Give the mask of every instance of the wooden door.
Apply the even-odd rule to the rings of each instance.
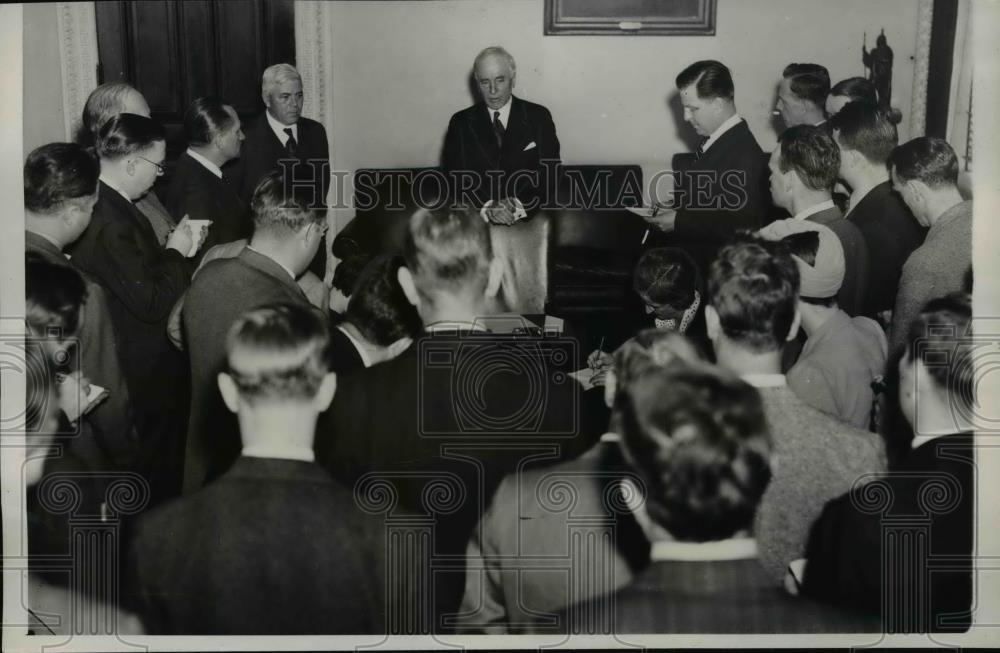
[[[278,62],[295,63],[294,0],[151,0],[140,2],[114,1],[96,3],[97,33],[100,64],[98,74],[99,83],[121,80],[130,83],[142,92],[150,107],[152,116],[167,128],[168,179],[173,162],[186,146],[183,134],[183,116],[191,101],[204,95],[218,95],[233,105],[244,121],[264,110],[260,90],[262,70]]]

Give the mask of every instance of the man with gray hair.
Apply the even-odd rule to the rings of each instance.
[[[266,68],[262,76],[262,99],[267,110],[244,129],[245,139],[240,158],[228,165],[224,171],[234,182],[244,203],[249,206],[255,188],[265,176],[276,170],[288,170],[284,177],[286,185],[293,184],[298,194],[306,192],[312,208],[324,210],[330,176],[328,138],[323,124],[302,116],[304,98],[301,76],[294,67],[286,63],[279,63]],[[321,278],[325,277],[326,249],[325,242],[308,268]]]
[[[448,128],[442,154],[442,166],[449,177],[454,199],[460,203],[486,209],[486,215],[493,223],[509,224],[519,217],[545,205],[553,196],[560,157],[560,146],[550,112],[546,107],[512,96],[516,81],[516,64],[513,57],[500,46],[492,46],[481,51],[475,58],[472,75],[483,101],[452,115]]]

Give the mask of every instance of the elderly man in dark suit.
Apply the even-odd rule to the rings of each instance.
[[[456,201],[479,208],[491,201],[487,214],[493,222],[508,224],[518,218],[515,197],[528,212],[543,207],[553,195],[560,161],[560,146],[550,111],[543,106],[512,96],[516,81],[516,64],[513,57],[503,48],[494,46],[482,50],[474,60],[473,75],[483,101],[454,114],[450,120],[443,147],[442,164],[450,179]]]
[[[397,358],[342,377],[337,399],[322,419],[317,441],[317,460],[343,481],[391,487],[400,505],[427,516],[434,525],[430,544],[436,552],[462,558],[470,533],[500,479],[524,459],[543,452],[550,458],[569,457],[590,447],[580,433],[578,385],[569,376],[578,360],[571,343],[561,338],[492,334],[481,318],[496,314],[495,299],[502,277],[502,262],[494,256],[487,224],[471,209],[429,211],[420,209],[410,219],[403,251],[406,264],[398,273],[402,289],[419,314],[427,332]],[[464,584],[464,562],[435,569],[436,594],[426,599],[436,618],[457,609]],[[452,625],[438,620],[426,626],[436,631],[448,630]]]
[[[225,365],[216,382],[228,409],[238,416],[242,446],[240,457],[225,475],[202,490],[140,518],[130,558],[130,598],[150,634],[358,634],[387,632],[391,601],[404,599],[400,589],[387,584],[387,535],[383,520],[360,509],[350,488],[335,483],[314,461],[313,444],[317,415],[328,406],[335,392],[336,378],[327,365],[327,322],[307,307],[281,303],[248,311],[227,329]]]
[[[232,179],[245,203],[249,204],[255,189],[263,177],[276,170],[286,171],[287,183],[295,185],[313,208],[324,208],[330,181],[329,148],[326,131],[322,124],[301,115],[304,98],[301,77],[292,65],[281,63],[268,67],[262,74],[262,97],[266,111],[245,128],[245,139],[241,156],[231,166]],[[308,267],[322,279],[326,276],[326,248],[324,244]]]
[[[676,76],[676,84],[684,111],[684,118],[703,139],[694,159],[675,172],[674,201],[669,208],[647,219],[665,232],[674,232],[676,240],[682,242],[701,269],[707,269],[718,247],[739,229],[755,229],[760,227],[770,207],[766,189],[767,171],[763,152],[744,119],[737,113],[733,80],[729,69],[719,61],[706,60],[693,63]],[[666,198],[652,198],[656,202],[664,202]]]
[[[289,302],[309,307],[308,299],[295,281],[315,255],[326,228],[323,213],[310,208],[308,193],[287,195],[280,173],[272,173],[260,183],[251,201],[254,229],[252,240],[236,257],[212,260],[200,270],[186,296],[182,318],[191,365],[192,393],[184,470],[184,493],[190,493],[226,469],[238,455],[239,441],[235,419],[223,406],[216,390],[215,379],[225,361],[225,338],[229,328],[244,311],[272,302]]]
[[[178,221],[186,216],[193,220],[210,220],[211,224],[206,239],[201,248],[202,252],[215,245],[249,237],[252,230],[246,206],[232,180],[221,170],[225,163],[239,157],[244,136],[239,118],[234,109],[217,98],[203,97],[195,100],[185,114],[184,128],[189,147],[178,159],[168,192],[166,205],[172,216]]]
[[[196,242],[186,221],[182,221],[161,246],[149,221],[132,202],[147,193],[163,170],[165,140],[164,129],[149,118],[125,113],[110,119],[100,130],[97,146],[101,169],[98,199],[90,225],[70,250],[74,263],[104,287],[116,333],[123,335],[119,343],[120,359],[130,394],[148,474],[161,479],[154,482],[155,500],[176,492],[181,451],[177,444],[182,425],[177,423],[185,404],[183,361],[167,340],[166,323],[172,306],[188,286],[192,269],[185,257]]]

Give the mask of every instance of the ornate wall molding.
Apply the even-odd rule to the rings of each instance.
[[[93,2],[57,2],[56,6],[59,36],[59,50],[62,79],[62,90],[64,123],[67,140],[71,140],[78,124],[87,98],[97,84],[98,49],[97,44],[95,6]]]
[[[918,12],[917,35],[911,105],[909,139],[924,135],[926,124],[926,103],[932,26],[933,22],[933,8],[934,0],[920,0]]]

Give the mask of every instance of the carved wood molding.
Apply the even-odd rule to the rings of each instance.
[[[912,89],[909,139],[924,135],[926,124],[926,107],[931,39],[933,20],[933,10],[934,0],[920,0],[918,15],[913,85]]]
[[[97,68],[99,60],[97,42],[95,8],[93,2],[57,2],[56,6],[59,35],[59,50],[62,79],[63,114],[66,136],[66,140],[71,140],[79,123],[86,100],[97,85]]]

